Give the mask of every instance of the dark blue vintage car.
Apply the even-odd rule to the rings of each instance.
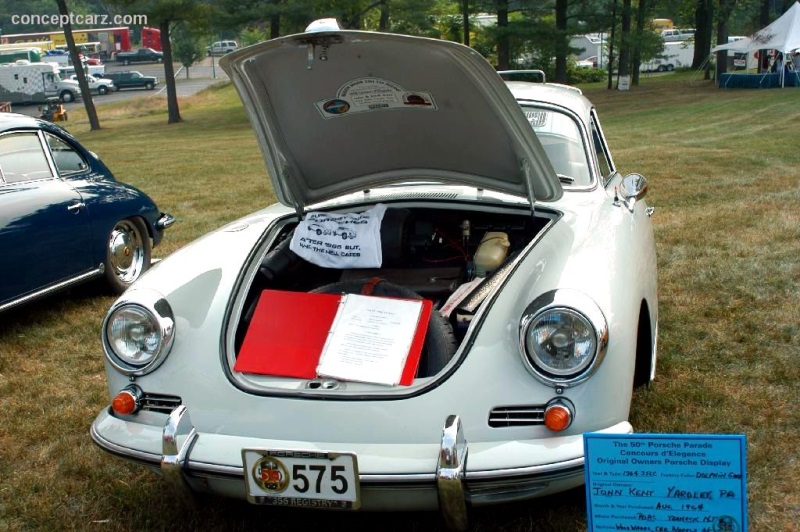
[[[150,267],[151,248],[159,243],[165,229],[175,221],[172,216],[162,213],[148,196],[134,187],[118,182],[104,164],[67,132],[52,123],[17,114],[0,113],[0,312],[33,299],[93,278],[103,277],[114,292],[122,292]]]

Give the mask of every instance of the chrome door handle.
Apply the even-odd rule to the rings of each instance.
[[[81,202],[78,202],[67,207],[68,211],[77,213],[78,212],[85,207],[85,203]]]

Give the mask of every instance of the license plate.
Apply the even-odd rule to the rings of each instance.
[[[242,452],[248,499],[251,503],[265,505],[357,510],[360,506],[360,489],[356,456],[352,453],[313,451],[243,449]]]

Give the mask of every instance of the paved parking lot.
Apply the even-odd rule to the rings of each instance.
[[[97,107],[111,103],[146,97],[166,97],[166,88],[164,70],[164,65],[155,63],[145,63],[123,66],[114,62],[110,62],[105,64],[107,72],[130,70],[138,71],[147,76],[157,76],[160,84],[152,91],[141,89],[128,89],[103,95],[93,95],[93,101]],[[211,58],[207,58],[189,68],[189,79],[186,78],[186,72],[180,64],[175,64],[177,94],[180,98],[190,96],[216,83],[227,81],[228,77],[218,64],[219,57],[213,57],[213,65]],[[38,105],[13,105],[11,111],[32,116],[40,116]],[[82,101],[64,104],[67,111],[84,108]]]

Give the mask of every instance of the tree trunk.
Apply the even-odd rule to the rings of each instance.
[[[621,18],[621,45],[619,57],[618,78],[628,76],[630,68],[631,29],[631,0],[623,0]]]
[[[649,7],[647,4],[647,0],[640,0],[637,13],[635,33],[635,43],[633,48],[632,61],[632,79],[631,84],[638,87],[640,74],[641,54],[641,46],[645,28],[647,11]]]
[[[466,46],[470,46],[470,34],[469,11],[469,0],[463,0],[462,3],[463,32],[463,44]]]
[[[763,28],[767,26],[771,23],[770,8],[771,0],[761,0],[759,12],[759,27]],[[768,71],[769,65],[767,61],[766,64],[764,60],[767,56],[768,50],[758,50],[758,72],[760,73]]]
[[[556,0],[555,5],[556,38],[555,55],[555,81],[559,83],[567,83],[567,56],[569,45],[567,41],[567,16],[568,0]]]
[[[611,28],[609,42],[608,62],[607,64],[608,72],[607,89],[611,90],[613,86],[613,66],[615,61],[614,50],[614,46],[617,22],[616,18],[617,14],[617,0],[613,0],[611,22]]]
[[[275,14],[270,17],[270,39],[275,39],[280,37],[280,14]]]
[[[99,119],[93,101],[86,77],[82,62],[80,60],[72,32],[71,25],[69,21],[69,11],[65,0],[57,0],[57,4],[62,18],[68,21],[63,26],[65,37],[69,52],[70,58],[75,69],[81,94],[90,124],[90,130],[99,130],[100,126]]]
[[[497,27],[498,31],[497,54],[497,66],[498,70],[509,70],[510,48],[508,29],[508,0],[497,0]]]
[[[390,16],[389,6],[386,0],[382,0],[380,7],[380,14],[379,25],[378,30],[382,32],[388,31],[389,27],[389,14]]]
[[[717,45],[728,44],[728,22],[735,0],[719,0],[719,10],[717,20]],[[727,72],[727,51],[723,50],[717,52],[716,65],[716,79],[719,83],[720,75]]]
[[[171,45],[169,34],[169,27],[170,25],[168,21],[164,21],[159,25],[161,42],[163,55],[163,61],[165,73],[165,81],[167,89],[167,98],[168,120],[169,124],[181,122],[182,121],[179,110],[179,106],[177,96]]]
[[[710,0],[698,0],[695,9],[695,25],[696,29],[695,38],[695,49],[691,68],[696,69],[700,68],[707,59],[710,53],[711,47],[711,40],[713,33],[713,5]]]
[[[759,24],[760,28],[764,28],[771,23],[770,16],[770,8],[771,0],[761,0],[759,8]]]

